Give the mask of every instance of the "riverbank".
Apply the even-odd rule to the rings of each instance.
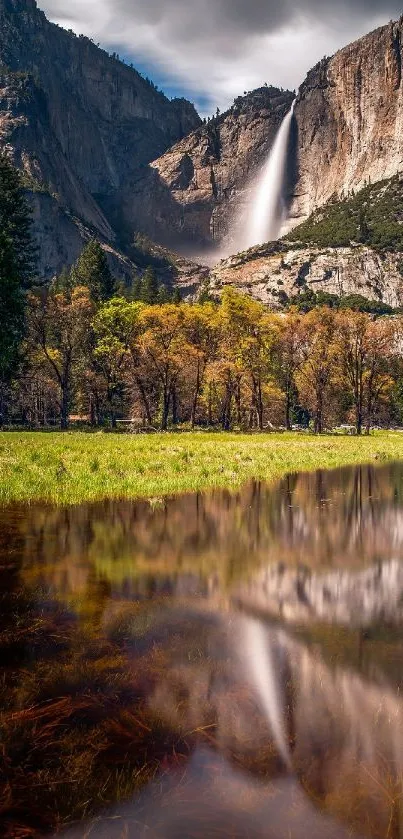
[[[183,492],[204,490],[215,487],[235,488],[253,478],[270,481],[290,472],[332,468],[353,464],[403,459],[403,434],[394,432],[377,432],[369,437],[317,436],[293,433],[258,435],[208,433],[131,436],[105,434],[65,433],[1,432],[0,437],[0,503],[46,501],[61,504],[71,504],[111,497],[127,498],[154,497]]]

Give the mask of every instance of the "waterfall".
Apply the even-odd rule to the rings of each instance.
[[[280,127],[266,163],[259,178],[252,197],[251,210],[247,224],[246,233],[243,245],[245,249],[270,241],[278,240],[285,218],[285,207],[283,195],[289,141],[295,102],[285,117]]]
[[[274,741],[286,767],[291,771],[291,756],[287,741],[284,717],[284,702],[281,696],[280,680],[277,671],[270,642],[261,623],[257,619],[246,618],[243,628],[243,652],[250,678],[256,690],[260,705],[270,726]]]

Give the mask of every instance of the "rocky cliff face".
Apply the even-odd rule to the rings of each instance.
[[[276,134],[295,94],[265,87],[236,100],[232,109],[203,125],[190,102],[168,99],[132,69],[95,46],[89,39],[75,36],[48,22],[33,0],[0,0],[0,146],[6,147],[25,175],[34,209],[36,233],[42,246],[40,272],[49,277],[76,258],[85,239],[95,232],[112,250],[119,244],[128,249],[137,230],[159,243],[194,253],[225,245],[225,253],[238,251],[237,241],[227,241],[234,217],[249,203],[251,185],[266,160]],[[345,196],[371,182],[391,177],[403,169],[403,94],[401,64],[403,21],[385,26],[321,62],[308,75],[298,94],[289,149],[289,182],[286,188],[292,226],[296,224],[334,196]],[[234,282],[275,304],[280,290],[291,293],[303,270],[308,284],[337,293],[338,288],[380,298],[395,305],[401,303],[400,261],[393,254],[384,258],[369,248],[303,249],[284,247],[254,253],[248,266],[244,257],[232,259],[213,270],[213,286]],[[128,266],[116,251],[116,271],[124,276]],[[184,280],[186,293],[194,294],[192,269]]]
[[[403,94],[401,64],[403,18],[397,23],[392,23],[375,31],[320,63],[310,72],[302,85],[297,99],[289,149],[287,197],[290,208],[290,226],[294,226],[334,196],[343,197],[373,182],[389,178],[403,170]],[[175,236],[178,241],[205,244],[219,243],[225,239],[234,209],[248,202],[251,181],[266,159],[281,121],[291,104],[293,94],[263,89],[238,102],[230,112],[177,145],[151,164],[152,174],[130,186],[131,194],[126,197],[127,216],[137,220],[140,213],[142,194],[146,197],[146,223],[155,238]],[[234,241],[232,251],[238,250]]]
[[[388,178],[403,170],[403,106],[402,61],[403,23],[403,18],[398,22],[382,27],[338,52],[334,57],[324,60],[309,73],[300,90],[295,111],[295,125],[297,133],[298,165],[298,177],[294,192],[291,214],[294,222],[307,216],[324,203],[333,195],[343,196],[360,189],[367,183]]]
[[[221,261],[210,273],[210,287],[217,296],[227,284],[235,286],[274,308],[280,308],[291,298],[308,291],[315,293],[321,291],[342,297],[355,294],[397,308],[403,305],[403,229],[402,225],[403,183],[401,175],[366,187],[350,198],[338,201],[332,200],[318,210],[280,241],[259,246]]]
[[[31,75],[42,95],[42,107],[47,114],[53,135],[52,141],[59,144],[60,151],[75,174],[92,194],[101,198],[119,188],[137,167],[154,159],[174,143],[201,123],[193,106],[184,99],[171,102],[133,69],[110,57],[86,38],[79,38],[49,22],[33,0],[0,0],[0,63],[16,73],[22,71]]]
[[[302,290],[323,291],[340,296],[359,294],[371,300],[377,300],[393,307],[403,306],[403,277],[401,271],[401,254],[393,252],[380,252],[363,245],[325,249],[315,246],[297,246],[284,242],[266,245],[221,261],[210,273],[210,290],[219,296],[223,288],[228,285],[234,286],[276,309],[281,308],[285,293],[290,299]]]
[[[247,187],[268,155],[278,129],[294,98],[294,94],[273,88],[264,87],[236,100],[229,112],[218,116],[175,145],[129,182],[120,209],[127,224],[139,228],[158,241],[196,248],[210,246],[225,239],[232,217],[247,197]]]
[[[71,260],[76,255],[68,243],[75,239],[82,241],[82,231],[71,218],[79,219],[108,241],[113,241],[114,233],[102,207],[107,207],[110,197],[116,195],[131,174],[140,166],[146,164],[200,124],[200,120],[192,105],[184,100],[170,101],[133,69],[110,57],[86,38],[78,38],[49,22],[33,0],[0,0],[0,143],[9,149],[16,163],[27,175],[27,187],[34,190],[39,232],[45,247],[51,250],[55,239]],[[71,215],[64,222],[68,235],[59,237],[60,227],[53,230],[47,213],[47,236],[38,206],[44,193]],[[42,268],[50,261],[45,257]]]

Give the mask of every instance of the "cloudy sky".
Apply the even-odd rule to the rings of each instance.
[[[116,50],[149,76],[170,95],[185,95],[195,101],[202,113],[211,113],[218,105],[222,110],[230,105],[234,97],[265,82],[286,88],[297,89],[307,70],[321,58],[377,26],[396,18],[403,12],[402,3],[397,0],[274,0],[68,0],[37,0],[40,6],[52,20],[79,33],[84,33],[111,50]]]

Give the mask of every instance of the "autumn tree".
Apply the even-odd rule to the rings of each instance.
[[[264,413],[265,399],[273,382],[273,351],[274,341],[278,331],[275,317],[266,312],[262,304],[232,289],[228,289],[224,292],[221,310],[223,329],[221,358],[227,360],[230,366],[227,370],[227,384],[231,382],[231,369],[236,381],[234,396],[236,404],[238,425],[247,423],[250,428],[254,426],[262,430],[264,426]],[[228,390],[227,402],[231,397]],[[242,396],[244,404],[241,403]]]
[[[133,357],[135,343],[139,333],[139,319],[142,308],[141,304],[136,302],[128,302],[122,298],[114,298],[100,307],[93,321],[92,326],[94,334],[94,346],[92,352],[92,359],[95,372],[101,376],[105,384],[107,401],[112,428],[116,428],[116,399],[123,394],[128,379],[128,366]]]
[[[172,412],[172,421],[176,423],[178,416],[177,389],[179,377],[184,365],[188,348],[184,336],[184,314],[183,307],[172,304],[162,306],[146,306],[141,314],[143,329],[139,343],[145,361],[150,371],[151,376],[155,376],[159,384],[161,396],[161,430],[167,431],[170,408]]]
[[[379,328],[374,328],[373,319],[364,313],[346,310],[338,314],[339,352],[343,376],[351,397],[354,411],[356,434],[361,435],[365,417],[365,401],[369,394],[368,387],[371,393],[370,402],[375,394],[375,366],[371,378],[370,371],[374,353],[378,353],[376,342]],[[371,405],[368,412],[369,417],[372,412]],[[381,352],[379,347],[379,356]]]
[[[283,413],[290,429],[294,410],[303,409],[319,434],[330,422],[347,420],[353,410],[358,433],[370,430],[374,422],[399,417],[403,374],[403,320],[348,310],[315,305],[305,314],[293,308],[282,314],[272,313],[262,304],[231,288],[224,289],[220,303],[168,303],[148,305],[120,297],[96,302],[88,287],[74,285],[66,272],[48,288],[30,296],[29,329],[24,353],[26,361],[18,383],[14,383],[13,399],[25,422],[43,423],[59,414],[64,429],[73,408],[81,415],[83,405],[90,405],[90,417],[94,423],[107,416],[114,428],[118,414],[136,416],[149,425],[167,429],[170,423],[188,422],[193,429],[198,423],[219,424],[225,431],[235,427],[261,430],[271,422],[281,425]]]
[[[296,370],[296,382],[300,396],[313,417],[315,433],[323,433],[325,418],[331,404],[331,395],[336,383],[337,373],[337,345],[336,341],[337,325],[333,310],[327,307],[314,309],[306,315],[300,327],[300,363]]]
[[[242,386],[245,373],[242,356],[241,345],[245,332],[249,327],[249,319],[247,315],[247,299],[231,288],[227,288],[224,292],[219,312],[220,343],[217,357],[210,371],[210,383],[219,402],[218,408],[221,425],[223,430],[230,430],[235,416],[239,426],[242,422]]]
[[[211,304],[201,305],[197,304],[183,308],[184,318],[183,330],[187,347],[188,356],[190,395],[191,410],[190,415],[191,427],[195,428],[199,402],[206,380],[206,372],[208,364],[216,357],[220,338],[219,319],[216,306]]]
[[[277,334],[273,346],[273,362],[276,379],[284,394],[285,404],[285,424],[288,431],[292,426],[292,411],[296,390],[296,375],[304,360],[305,332],[303,328],[303,316],[292,309],[285,317],[277,316]]]
[[[95,309],[88,288],[77,287],[70,291],[59,291],[52,287],[47,291],[29,296],[29,342],[31,349],[37,353],[40,360],[45,362],[59,389],[60,424],[62,429],[67,429],[69,422],[69,416],[74,379],[74,371],[85,354],[90,332],[90,324]]]
[[[398,346],[399,336],[399,323],[387,318],[381,318],[369,321],[366,334],[366,352],[364,382],[364,409],[365,431],[369,435],[376,412],[383,401],[389,401],[394,386],[394,382],[391,372],[391,363],[393,359],[399,352]]]

